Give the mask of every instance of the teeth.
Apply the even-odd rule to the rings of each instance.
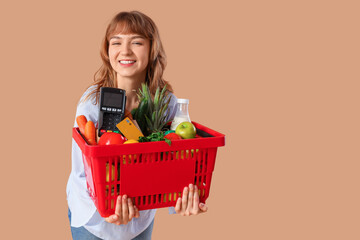
[[[120,63],[124,64],[128,64],[136,62],[134,61],[120,61]]]

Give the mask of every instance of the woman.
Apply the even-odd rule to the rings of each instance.
[[[153,95],[157,87],[166,87],[172,98],[169,108],[171,118],[175,113],[176,97],[172,94],[173,90],[170,84],[162,78],[166,63],[166,57],[161,42],[157,27],[149,17],[137,11],[121,12],[114,17],[107,28],[101,49],[102,67],[95,73],[94,82],[87,90],[82,97],[77,108],[76,116],[85,115],[87,119],[97,123],[98,117],[99,91],[101,87],[116,87],[126,90],[127,101],[126,108],[129,112],[138,106],[137,91],[142,83],[146,83]],[[67,197],[69,209],[69,217],[73,239],[151,239],[151,236],[156,209],[140,211],[127,196],[118,196],[114,214],[106,218],[100,216],[87,191],[84,169],[81,151],[73,139],[72,148],[72,169],[67,186]],[[190,184],[189,187],[185,187],[182,196],[176,203],[175,212],[185,216],[196,215],[207,211],[207,207],[199,201],[197,188]]]

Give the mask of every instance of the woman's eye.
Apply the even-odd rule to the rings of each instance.
[[[120,43],[118,42],[114,42],[110,45],[120,45]]]
[[[142,44],[141,42],[133,42],[133,44],[139,45],[143,45]]]

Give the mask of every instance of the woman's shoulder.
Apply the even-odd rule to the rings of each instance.
[[[96,102],[95,94],[96,95],[95,91],[96,86],[92,85],[93,86],[88,87],[82,95],[78,103],[77,107],[76,116],[81,115],[82,115],[86,116],[88,120],[92,120],[93,122],[97,121],[98,111],[98,105]]]
[[[176,105],[177,101],[177,98],[175,94],[171,92],[169,92],[167,96],[170,98],[171,98],[170,101],[169,105]]]
[[[169,115],[167,120],[173,119],[175,115],[176,111],[177,98],[174,93],[169,92],[167,96],[167,97],[171,99],[170,100],[168,107]]]
[[[96,103],[95,98],[96,94],[95,89],[96,89],[96,85],[92,85],[88,87],[87,87],[81,97],[79,103],[83,102],[87,102],[87,101],[94,104]]]

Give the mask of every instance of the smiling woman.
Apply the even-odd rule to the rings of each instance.
[[[166,56],[160,40],[159,33],[155,24],[148,16],[136,11],[131,12],[122,12],[116,15],[107,27],[101,50],[102,66],[95,74],[93,83],[84,94],[77,107],[76,116],[84,115],[86,119],[97,124],[99,112],[100,87],[111,87],[124,89],[126,93],[126,110],[130,112],[139,105],[139,100],[136,93],[144,82],[150,90],[151,94],[155,95],[156,89],[166,87],[167,95],[171,100],[168,106],[169,111],[167,120],[172,119],[175,113],[175,108],[177,100],[169,83],[163,79],[163,74],[166,64]],[[117,197],[114,214],[105,218],[101,217],[88,193],[81,150],[73,140],[72,153],[72,169],[67,186],[67,197],[69,209],[69,217],[73,238],[77,240],[82,239],[151,239],[152,228],[156,209],[139,211],[130,198],[125,195]],[[173,212],[183,215],[194,215],[206,211],[206,207],[198,202],[199,198],[196,186],[191,186],[184,188],[183,197],[179,199]],[[76,121],[74,127],[77,127]]]
[[[110,87],[119,87],[119,81],[113,81],[111,80],[122,76],[113,68],[113,64],[118,61],[128,61],[137,60],[130,57],[132,50],[138,45],[136,52],[141,52],[143,58],[145,53],[144,49],[148,48],[147,66],[145,72],[145,79],[143,80],[149,87],[152,94],[154,95],[157,87],[163,88],[166,84],[166,87],[169,92],[173,92],[173,90],[170,83],[163,78],[163,73],[166,66],[166,55],[161,41],[159,32],[157,27],[151,18],[140,12],[136,11],[131,12],[121,12],[115,16],[109,24],[106,30],[105,36],[102,43],[100,53],[103,64],[95,74],[93,85],[96,87],[87,95],[85,99],[94,98],[97,103],[99,100],[99,86]],[[122,49],[120,47],[124,48],[124,43],[127,48],[125,48],[125,56],[122,58],[114,59],[110,58]],[[132,66],[129,62],[122,62],[123,65],[119,65],[119,69],[121,67]],[[131,92],[135,89],[140,89],[136,86],[129,91]],[[137,75],[142,71],[136,71]],[[133,47],[130,49],[130,42]],[[136,69],[141,69],[141,67]]]

